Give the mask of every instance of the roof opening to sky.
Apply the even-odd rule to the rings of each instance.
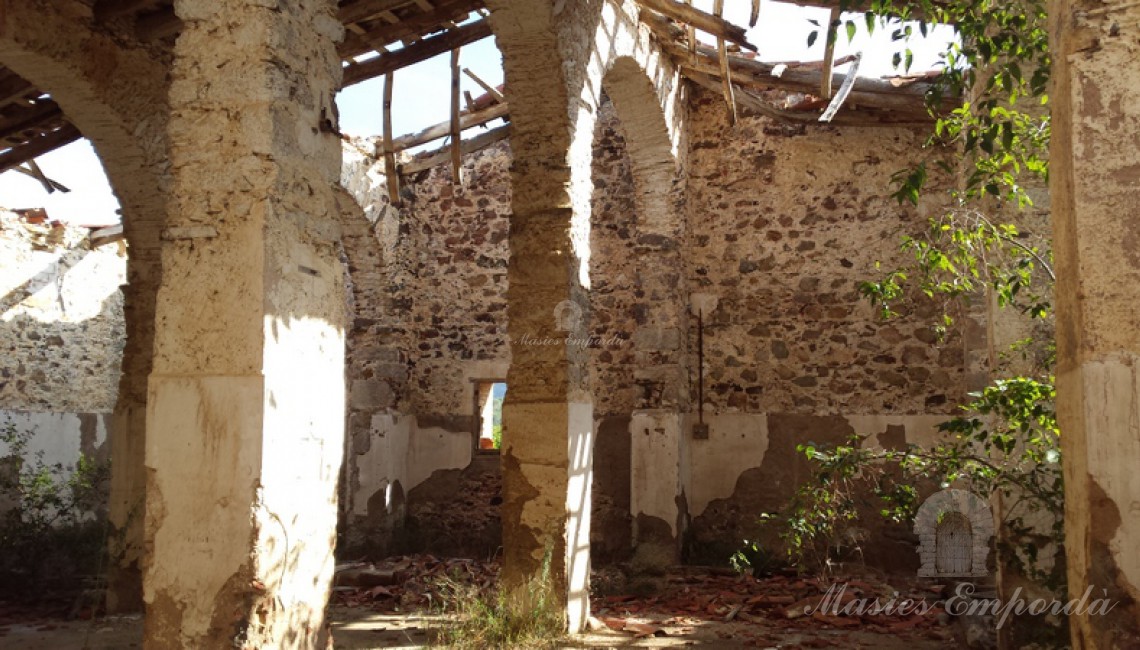
[[[11,208],[46,207],[52,218],[83,224],[102,224],[118,222],[118,202],[109,188],[100,163],[88,141],[81,140],[40,157],[37,162],[47,175],[73,191],[48,193],[41,182],[18,173],[0,173],[0,206]],[[450,107],[450,55],[445,53],[393,72],[394,93],[392,112],[393,135],[411,133],[448,120]],[[747,31],[748,39],[759,47],[758,59],[768,62],[818,61],[824,57],[825,39],[821,35],[809,46],[808,35],[826,25],[830,10],[763,0],[757,25]],[[890,38],[894,27],[880,28],[869,35],[861,13],[843,15],[858,26],[850,42],[842,29],[835,48],[836,61],[862,52],[858,76],[879,77],[906,73],[892,66],[892,55],[907,46]],[[338,96],[341,132],[362,138],[382,134],[383,78],[378,77],[347,87]],[[462,47],[459,63],[491,86],[504,84],[501,56],[492,37]],[[921,72],[936,68],[947,45],[955,38],[952,27],[941,25],[930,29],[926,38],[917,37],[909,46],[915,55],[909,72]],[[724,18],[738,25],[748,25],[751,2],[728,2]],[[461,90],[477,98],[486,91],[466,74],[461,76]],[[694,0],[695,7],[711,12],[714,0]],[[698,31],[698,39],[713,45],[714,39]],[[371,53],[353,58],[358,62],[377,56]],[[835,66],[836,72],[845,72],[849,63]],[[492,128],[501,122],[496,121],[477,128]],[[472,14],[468,22],[479,18],[478,14]]]

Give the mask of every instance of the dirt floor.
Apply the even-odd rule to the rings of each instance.
[[[913,650],[962,647],[959,626],[935,604],[944,586],[902,580],[887,581],[865,573],[857,578],[823,580],[784,575],[754,579],[717,569],[679,568],[664,575],[630,580],[617,568],[595,572],[590,632],[563,641],[564,648],[863,648]],[[374,565],[353,565],[341,568],[329,612],[335,647],[350,650],[373,648],[428,648],[432,633],[448,623],[448,616],[439,612],[449,586],[460,584],[492,589],[497,579],[497,565],[466,560],[441,560],[428,556],[394,558]],[[141,648],[142,621],[140,616],[65,620],[58,612],[45,614],[14,606],[0,606],[0,648],[11,650]],[[883,604],[890,598],[924,600],[933,606],[922,614],[901,615],[897,612],[841,612],[849,602],[866,603],[877,597]],[[831,586],[847,586],[843,593],[824,601]]]

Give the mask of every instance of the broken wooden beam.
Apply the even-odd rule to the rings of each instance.
[[[497,102],[502,103],[506,101],[504,95],[499,89],[492,86],[479,77],[468,68],[463,68],[463,72],[477,84]]]
[[[792,123],[821,125],[818,113],[793,110],[775,107],[757,95],[743,88],[737,87],[734,96],[740,107],[766,117]],[[898,127],[917,126],[929,127],[929,121],[915,119],[889,112],[872,113],[864,111],[860,113],[847,113],[835,116],[827,123],[833,126],[894,126]],[[714,77],[698,72],[692,72],[685,77],[700,86],[714,93],[720,93],[720,83]]]
[[[384,159],[386,182],[390,204],[396,204],[400,203],[399,192],[399,177],[396,170],[395,155],[392,144],[392,108],[394,77],[394,72],[389,72],[384,77],[384,82],[382,116],[383,139],[385,150]]]
[[[735,125],[737,116],[736,111],[736,102],[733,96],[733,87],[731,77],[731,71],[728,66],[726,42],[723,36],[717,35],[717,53],[722,81],[722,88],[727,107],[729,124]],[[714,0],[714,13],[717,18],[721,18],[723,14],[724,0]]]
[[[447,163],[451,157],[450,145],[430,152],[418,154],[415,158],[399,167],[400,173],[406,175],[415,173]],[[464,156],[485,148],[509,137],[509,125],[504,125],[490,130],[477,136],[461,141],[461,151]]]
[[[430,142],[434,140],[446,137],[451,133],[451,121],[447,120],[428,127],[418,132],[401,136],[393,139],[390,152],[394,153]],[[460,131],[486,123],[498,118],[506,117],[509,113],[508,103],[500,103],[474,113],[460,113]],[[377,155],[385,154],[385,149],[377,150]],[[476,99],[476,104],[480,100]]]
[[[636,0],[642,7],[650,9],[678,22],[690,25],[715,37],[721,37],[751,51],[757,51],[756,47],[747,40],[744,29],[722,18],[675,0]]]
[[[366,80],[425,60],[490,36],[492,32],[487,18],[479,20],[394,51],[381,54],[377,57],[363,62],[350,65],[345,68],[342,87],[347,87]]]
[[[62,127],[52,132],[35,137],[20,145],[11,148],[0,154],[0,173],[7,171],[52,150],[70,143],[83,137],[78,129],[69,123],[65,123]]]
[[[457,184],[463,184],[461,141],[462,131],[460,117],[460,48],[452,50],[450,63],[451,77],[451,96],[449,132],[451,139],[451,155],[452,183]]]
[[[840,9],[836,7],[830,11],[826,33],[826,41],[822,67],[820,96],[825,99],[832,99],[832,74],[835,49],[838,38],[838,27],[841,16]]]

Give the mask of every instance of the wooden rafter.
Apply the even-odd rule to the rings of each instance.
[[[723,36],[717,35],[717,44],[718,60],[722,82],[722,89],[727,107],[729,124],[734,125],[737,119],[736,108],[736,102],[733,96],[733,87],[731,77],[731,71],[728,65],[726,42]],[[714,13],[717,18],[722,18],[725,0],[714,0]]]
[[[820,96],[829,100],[832,96],[832,73],[836,43],[838,39],[838,27],[841,15],[838,7],[831,9],[826,32],[826,42],[822,68]]]
[[[461,139],[462,133],[460,115],[460,48],[455,48],[451,53],[450,65],[451,75],[451,95],[449,132],[451,139],[451,153],[452,181],[456,184],[463,184],[462,169],[462,162]]]
[[[79,131],[72,124],[65,124],[64,126],[52,132],[35,137],[20,145],[11,148],[0,154],[0,173],[21,165],[45,153],[74,141],[82,137]]]
[[[429,152],[418,154],[413,160],[400,166],[400,173],[404,175],[415,173],[447,163],[452,155],[450,143],[448,146]],[[461,141],[461,154],[466,155],[482,149],[505,139],[509,136],[509,125],[504,125],[489,130],[474,137]]]
[[[63,113],[59,106],[53,101],[47,100],[28,110],[22,111],[9,121],[0,121],[0,141],[16,138],[23,140],[26,132],[34,129],[45,130],[54,123],[63,119]]]
[[[385,148],[384,157],[386,184],[390,203],[395,204],[400,203],[399,190],[399,177],[396,169],[395,158],[395,153],[392,146],[393,137],[392,118],[392,111],[394,72],[388,72],[384,77],[384,84],[382,114],[383,139]]]
[[[425,144],[448,136],[451,132],[451,120],[435,124],[415,133],[407,134],[393,139],[389,149],[388,145],[377,151],[378,155],[390,151],[394,153]],[[472,127],[481,125],[499,118],[506,118],[509,114],[509,106],[505,103],[497,103],[487,108],[472,112],[461,113],[459,126],[461,131]],[[475,105],[479,105],[479,99],[475,99]]]
[[[747,40],[744,29],[718,16],[705,12],[694,7],[675,0],[636,0],[641,6],[657,12],[680,23],[691,25],[716,37],[721,37],[744,48],[756,52],[757,48]]]
[[[482,19],[432,37],[425,39],[414,44],[379,56],[373,59],[348,66],[344,72],[343,86],[346,87],[385,74],[490,36],[492,32],[488,20]]]
[[[443,31],[451,23],[464,21],[479,4],[470,0],[451,0],[441,3],[431,11],[398,18],[390,12],[386,12],[385,18],[387,23],[367,30],[369,41],[387,44],[399,41],[416,42],[435,32]],[[345,56],[346,52],[343,47],[340,55]]]

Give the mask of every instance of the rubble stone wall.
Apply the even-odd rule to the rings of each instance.
[[[688,551],[692,558],[719,557],[748,534],[757,513],[778,508],[807,474],[794,446],[807,441],[838,442],[855,433],[889,446],[932,440],[936,424],[960,402],[977,373],[967,372],[967,359],[986,346],[984,329],[968,318],[941,340],[932,328],[935,306],[913,302],[899,319],[884,323],[858,293],[858,283],[903,260],[897,246],[903,234],[920,232],[938,204],[901,207],[890,196],[890,176],[914,158],[923,134],[903,128],[791,127],[748,115],[730,128],[719,97],[697,93],[690,107],[684,259],[689,302],[704,315],[704,407],[711,438],[689,441],[684,516],[690,520]],[[466,157],[467,185],[453,185],[446,165],[406,180],[400,207],[387,206],[382,175],[363,157],[345,183],[365,205],[381,254],[381,270],[352,275],[358,319],[350,346],[354,424],[350,509],[358,543],[403,537],[408,545],[443,539],[459,520],[482,531],[497,525],[496,468],[475,451],[474,379],[502,379],[510,362],[505,309],[510,152],[505,143]],[[630,511],[631,416],[646,403],[635,346],[646,328],[637,243],[637,198],[621,124],[608,103],[601,108],[594,142],[589,311],[590,359],[596,423],[593,544],[598,557],[617,560],[627,554],[634,517]],[[391,386],[366,393],[381,400],[359,398],[359,387],[380,379]],[[684,344],[696,369],[696,318]],[[691,370],[689,391],[695,420],[698,376]],[[370,351],[375,341],[385,341],[382,360]],[[894,531],[903,547],[911,542],[905,531]],[[495,534],[474,536],[491,546]]]
[[[33,224],[10,212],[0,212],[0,294],[0,356],[0,410],[110,413],[115,404],[124,338],[123,302],[120,287],[125,281],[126,247],[119,242],[92,247],[87,237],[87,229],[59,224]]]

